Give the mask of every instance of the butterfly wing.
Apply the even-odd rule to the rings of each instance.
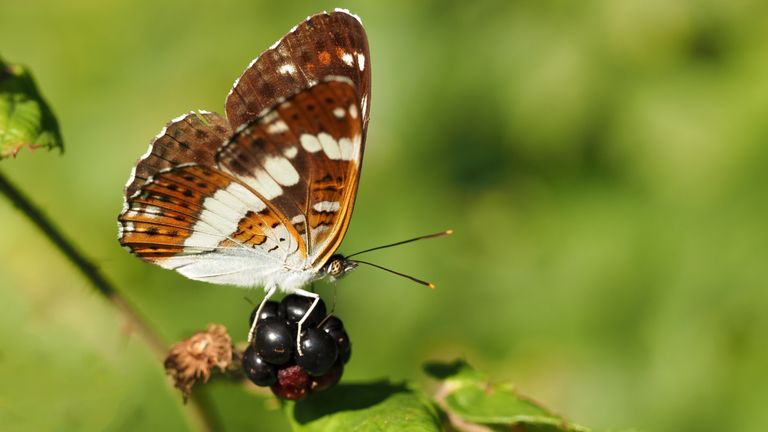
[[[139,161],[126,187],[126,203],[119,219],[121,244],[143,259],[177,271],[192,279],[243,286],[276,285],[286,289],[300,286],[309,281],[340,244],[349,222],[356,193],[366,130],[370,83],[370,68],[365,33],[357,18],[341,10],[310,17],[250,64],[226,99],[227,120],[210,113],[191,113],[174,121],[155,139],[146,155]]]
[[[326,81],[316,85],[284,102],[254,123],[237,131],[231,141],[220,149],[216,156],[218,166],[250,186],[268,191],[267,198],[294,227],[306,245],[307,259],[301,268],[317,271],[337,249],[349,224],[356,194],[364,147],[363,124],[357,91],[351,81],[342,77],[329,77]]]
[[[151,177],[159,171],[171,168],[183,163],[195,163],[206,166],[214,163],[215,153],[222,144],[231,134],[231,128],[227,120],[215,113],[203,112],[190,112],[171,121],[155,138],[150,145],[148,150],[137,163],[130,177],[125,189],[126,196],[130,198]]]
[[[347,77],[357,91],[360,103],[364,137],[367,130],[370,105],[370,59],[367,37],[359,18],[344,10],[338,9],[334,12],[316,14],[298,25],[255,59],[236,81],[226,100],[226,114],[231,124],[238,125],[246,123],[278,104],[287,97],[323,81],[328,76]]]
[[[279,218],[251,190],[216,168],[189,163],[160,171],[153,176],[127,201],[126,208],[119,217],[121,244],[142,259],[177,271],[192,279],[246,286],[257,284],[281,267],[288,254],[298,246],[287,236],[280,237],[280,224],[268,229],[251,222],[255,220],[271,227]]]

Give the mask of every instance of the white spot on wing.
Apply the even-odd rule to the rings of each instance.
[[[340,155],[342,160],[352,160],[354,155],[354,146],[352,141],[348,138],[341,138],[338,142],[340,151]]]
[[[341,157],[339,146],[336,140],[334,140],[332,136],[326,133],[319,133],[318,138],[326,155],[329,159],[336,160],[340,159]]]
[[[350,104],[349,111],[350,115],[353,119],[357,119],[358,115],[358,113],[356,105],[352,104],[351,106]]]
[[[159,207],[151,205],[146,205],[143,209],[142,215],[149,218],[157,218],[161,216],[162,212],[162,211]]]
[[[333,112],[334,116],[340,119],[344,117],[345,115],[345,111],[343,108],[339,107],[338,107],[333,110]]]
[[[253,176],[249,177],[244,177],[242,178],[245,182],[247,184],[267,199],[272,199],[282,194],[282,189],[263,169],[256,169]]]
[[[273,110],[268,109],[266,114],[264,114],[261,120],[261,123],[264,124],[271,123],[278,119],[278,112]]]
[[[325,82],[343,82],[352,85],[354,84],[352,80],[349,78],[344,76],[334,75],[330,75],[323,78],[324,83]]]
[[[271,157],[267,157],[264,162],[264,166],[266,170],[270,175],[273,178],[279,183],[284,186],[292,186],[298,183],[300,178],[298,173],[289,160],[281,156],[273,156]]]
[[[300,138],[301,143],[303,148],[308,152],[313,153],[320,151],[322,147],[320,142],[316,136],[309,134],[302,134]]]
[[[314,204],[312,208],[316,211],[321,212],[337,212],[339,208],[339,202],[333,201],[321,201]]]
[[[283,150],[283,155],[288,158],[292,159],[297,155],[298,151],[297,147],[295,146],[291,146],[286,148]]]
[[[286,123],[281,120],[279,120],[273,123],[272,123],[267,126],[267,132],[271,134],[276,134],[288,131],[288,127]]]
[[[251,129],[250,128],[250,124],[248,123],[243,123],[236,129],[235,134],[239,134],[244,132],[247,134],[249,134]]]
[[[349,53],[345,52],[341,57],[342,61],[348,66],[353,66],[354,60],[353,56]]]
[[[278,68],[278,72],[279,72],[283,74],[294,74],[296,71],[296,66],[290,63],[285,63]]]
[[[361,53],[357,53],[358,66],[360,71],[364,71],[365,65],[365,55]]]
[[[312,228],[313,239],[318,237],[318,234],[328,231],[328,226],[326,225],[319,225],[318,227]]]

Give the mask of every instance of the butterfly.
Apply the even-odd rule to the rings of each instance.
[[[336,253],[350,222],[358,186],[369,118],[371,70],[367,36],[359,18],[344,9],[310,16],[250,63],[226,97],[224,115],[203,111],[187,113],[171,121],[154,139],[133,170],[125,188],[125,202],[118,219],[120,244],[142,260],[173,270],[193,280],[244,287],[263,286],[267,293],[264,302],[277,291],[300,294],[314,299],[307,316],[320,297],[302,287],[322,278],[337,279],[357,265]]]

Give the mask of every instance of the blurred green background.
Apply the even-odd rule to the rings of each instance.
[[[433,291],[369,268],[360,268],[338,284],[338,312],[348,327],[355,348],[344,379],[350,382],[384,378],[423,380],[422,361],[461,357],[580,423],[602,429],[634,428],[650,431],[768,431],[768,289],[768,196],[768,3],[756,1],[591,0],[587,1],[338,2],[39,1],[0,1],[0,52],[8,61],[28,64],[59,118],[67,147],[65,154],[25,151],[0,165],[100,266],[170,344],[213,321],[225,324],[237,339],[244,340],[251,301],[259,301],[261,292],[198,283],[139,261],[118,247],[116,220],[122,201],[122,189],[133,164],[166,121],[191,109],[219,111],[233,81],[251,60],[307,15],[341,5],[362,16],[368,32],[373,64],[373,103],[367,150],[357,207],[342,253],[451,227],[455,236],[378,252],[368,259],[438,283]],[[180,396],[168,387],[161,368],[137,336],[126,336],[125,322],[6,200],[0,201],[0,423],[1,430],[186,430]],[[227,430],[284,430],[288,425],[267,397],[219,382],[205,391]]]

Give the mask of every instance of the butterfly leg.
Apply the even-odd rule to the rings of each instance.
[[[297,345],[297,351],[300,357],[303,355],[300,344],[300,337],[302,330],[303,323],[306,321],[313,311],[320,299],[319,294],[304,290],[298,289],[294,291],[294,293],[302,296],[309,297],[313,299],[312,303],[307,311],[301,319],[298,324],[296,341]]]
[[[248,343],[250,344],[253,340],[259,316],[266,302],[273,296],[276,291],[276,286],[271,286],[267,291],[263,299],[258,308],[253,322],[251,325],[248,335]]]

